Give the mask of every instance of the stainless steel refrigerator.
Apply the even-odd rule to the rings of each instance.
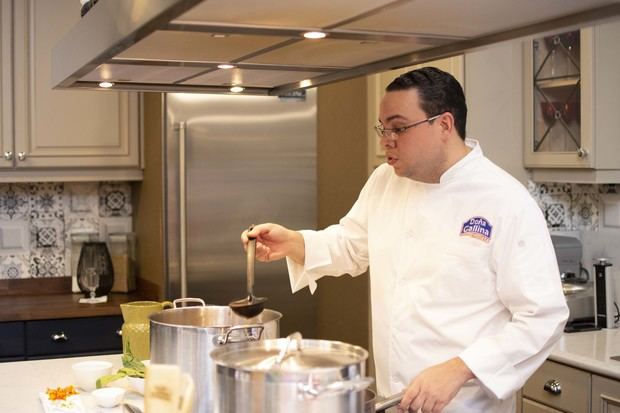
[[[310,90],[303,96],[287,97],[168,93],[164,96],[165,120],[165,232],[167,271],[166,294],[168,298],[199,297],[209,304],[224,305],[246,295],[246,256],[240,241],[240,233],[251,224],[273,221],[295,229],[316,228],[316,91]],[[300,330],[306,337],[316,337],[315,302],[306,289],[295,294],[291,293],[285,261],[256,264],[255,294],[269,298],[266,307],[282,312],[281,335]]]

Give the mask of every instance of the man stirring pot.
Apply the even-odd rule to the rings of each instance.
[[[517,410],[515,393],[542,363],[561,334],[568,314],[553,248],[543,215],[535,202],[520,183],[485,157],[478,141],[464,138],[467,110],[463,89],[451,75],[435,68],[427,67],[403,74],[389,84],[380,105],[379,125],[375,127],[388,162],[378,167],[369,178],[352,208],[338,223],[320,231],[294,231],[272,223],[256,225],[242,234],[242,242],[247,245],[248,235],[257,238],[256,259],[267,262],[286,258],[293,292],[308,286],[313,293],[320,277],[345,274],[358,275],[370,268],[374,356],[378,394],[382,397],[405,391],[400,407],[404,411],[463,413],[474,412],[508,413]]]

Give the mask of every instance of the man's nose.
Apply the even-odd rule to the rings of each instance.
[[[394,148],[396,145],[396,140],[390,138],[385,136],[382,136],[380,139],[380,144],[382,148],[387,149]]]

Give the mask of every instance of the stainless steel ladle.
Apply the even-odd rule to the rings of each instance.
[[[256,238],[248,237],[249,241],[247,247],[247,298],[237,300],[229,303],[229,307],[237,314],[246,318],[251,318],[260,314],[264,309],[264,304],[267,300],[267,298],[254,296],[254,269],[256,245]]]

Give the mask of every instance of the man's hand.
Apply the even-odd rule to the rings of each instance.
[[[264,224],[255,225],[249,230],[243,231],[241,238],[244,248],[247,249],[248,241],[248,237],[256,238],[256,259],[260,261],[267,262],[278,260],[288,256],[296,262],[303,265],[305,258],[305,243],[303,237],[299,232],[290,230],[280,225],[269,223]]]
[[[474,377],[473,373],[461,359],[457,357],[445,362],[428,368],[422,371],[410,384],[406,390],[399,406],[399,412],[418,412],[419,409],[423,413],[440,413],[454,397],[463,385],[466,382]]]

